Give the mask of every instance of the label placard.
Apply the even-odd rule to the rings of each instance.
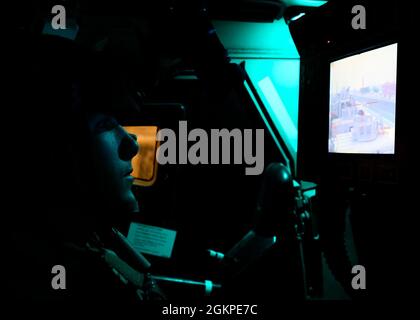
[[[139,223],[131,223],[129,230],[127,239],[133,246],[137,250],[142,253],[153,255],[170,259],[176,236],[176,231],[159,227],[147,225]]]

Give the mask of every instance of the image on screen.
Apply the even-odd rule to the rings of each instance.
[[[382,154],[395,154],[395,125],[396,101],[397,53],[397,43],[368,51],[335,61],[330,64],[330,91],[329,126],[329,153]]]

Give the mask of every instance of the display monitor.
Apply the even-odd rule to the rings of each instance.
[[[397,85],[397,43],[387,45],[361,52],[330,62],[329,128],[329,139],[328,148],[330,153],[373,154],[395,154],[396,89]]]

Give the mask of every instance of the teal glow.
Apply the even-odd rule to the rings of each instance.
[[[215,28],[220,39],[227,50],[231,58],[254,59],[258,59],[262,58],[266,59],[299,58],[299,55],[288,27],[284,19],[281,19],[270,23],[252,22],[224,21],[220,21],[216,20],[212,21]]]
[[[292,154],[296,163],[298,135],[298,116],[300,61],[299,59],[267,59],[261,60],[251,59],[246,61],[246,68],[254,85],[266,108],[278,131],[285,141],[291,154]]]
[[[197,281],[190,280],[177,278],[168,277],[164,276],[152,275],[151,278],[157,281],[163,281],[175,283],[186,284],[193,285],[204,286],[206,294],[210,294],[213,288],[219,288],[222,286],[219,284],[213,283],[211,280]]]
[[[269,123],[264,115],[264,114],[259,106],[259,105],[254,96],[251,89],[250,89],[249,85],[245,82],[244,85],[251,97],[259,113],[271,135],[280,152],[281,152],[283,157],[287,162],[287,157],[285,153],[283,151],[278,140],[277,139],[275,134]],[[288,166],[290,169],[290,165],[288,162]]]
[[[208,280],[205,280],[205,293],[206,295],[210,295],[212,291],[213,287],[213,285],[212,281]]]
[[[323,5],[327,3],[327,1],[317,0],[283,0],[286,5],[289,6],[293,5],[294,6],[299,6],[314,7],[318,7]]]
[[[283,19],[269,23],[244,22],[232,21],[212,21],[218,35],[234,63],[245,61],[245,67],[254,86],[275,126],[271,129],[261,110],[258,110],[269,131],[280,151],[284,154],[275,136],[276,131],[282,136],[295,163],[297,154],[298,103],[299,93],[300,57],[290,32],[289,27]],[[316,1],[317,4],[326,3],[323,1]],[[251,97],[255,100],[248,87]]]
[[[208,251],[210,255],[210,257],[215,258],[220,260],[224,258],[224,254],[219,252],[217,252],[213,250],[209,249]]]
[[[274,87],[273,83],[268,76],[258,82],[258,84],[265,97],[267,101],[267,109],[277,128],[287,136],[287,141],[291,146],[294,153],[298,152],[297,151],[297,129],[290,116],[282,100]]]
[[[293,18],[290,19],[290,21],[295,21],[304,16],[305,16],[305,13],[302,13],[298,14],[299,15],[293,17]]]
[[[277,239],[277,237],[275,235],[273,238],[273,243],[276,243]]]
[[[42,33],[45,34],[57,36],[70,39],[71,40],[75,40],[79,30],[79,27],[75,21],[71,19],[67,19],[66,24],[66,29],[53,29],[50,21],[45,22]]]
[[[152,276],[153,279],[161,281],[165,281],[179,283],[194,285],[203,285],[204,283],[202,282],[183,279],[174,278],[162,276]]]
[[[316,194],[316,190],[314,189],[306,191],[305,190],[304,194],[306,197],[311,198],[315,196]]]

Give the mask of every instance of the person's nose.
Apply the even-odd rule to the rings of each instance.
[[[119,149],[119,153],[120,159],[127,161],[131,160],[138,152],[140,148],[140,147],[137,141],[137,137],[135,134],[129,133],[124,130],[125,132],[124,136],[121,141],[121,143]]]

